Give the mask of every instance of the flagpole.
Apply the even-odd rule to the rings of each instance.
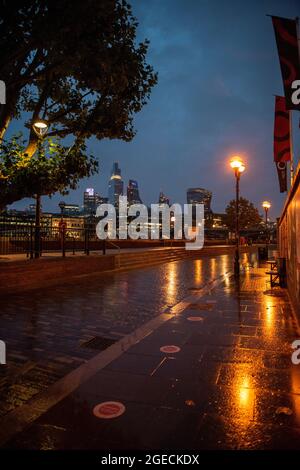
[[[300,31],[299,20],[299,16],[296,16],[296,27],[298,42],[298,49],[299,63],[300,65]],[[298,167],[300,159],[298,154],[296,170],[298,169]],[[299,128],[300,126],[300,118],[299,120]],[[299,68],[300,70],[300,66],[299,64]]]
[[[298,42],[298,50],[299,60],[300,58],[300,41],[299,26],[299,18],[298,15],[295,19],[296,23],[297,36]]]
[[[293,140],[293,117],[291,109],[289,112],[290,116],[289,118],[290,122],[290,152],[291,156],[290,167],[291,186],[292,188],[294,176],[294,161]],[[296,27],[296,31],[298,43],[298,49],[299,61],[300,59],[300,44],[299,23],[299,17],[295,17]]]
[[[291,188],[293,184],[294,174],[294,161],[293,142],[293,128],[292,115],[292,111],[289,111],[289,117],[290,135],[290,186]]]

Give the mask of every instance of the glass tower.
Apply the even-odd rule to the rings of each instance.
[[[127,188],[127,197],[128,205],[138,204],[142,204],[142,202],[139,194],[138,183],[136,180],[129,180]]]
[[[113,204],[117,208],[119,204],[119,196],[123,196],[123,181],[121,175],[121,170],[119,166],[118,162],[114,162],[112,170],[110,180],[109,179],[108,195],[109,203]]]

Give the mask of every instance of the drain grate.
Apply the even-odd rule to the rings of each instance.
[[[104,350],[116,342],[116,340],[114,339],[97,336],[81,344],[81,347],[87,348],[100,350]]]
[[[212,310],[213,306],[212,304],[208,304],[204,303],[200,304],[196,303],[192,303],[187,306],[188,309],[197,310]]]

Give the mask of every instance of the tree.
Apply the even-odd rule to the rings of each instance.
[[[0,20],[0,40],[1,44],[0,67],[0,77],[6,84],[7,105],[0,105],[0,140],[2,140],[13,119],[23,117],[25,112],[30,114],[26,122],[29,133],[27,145],[23,149],[23,158],[29,165],[29,159],[35,154],[38,144],[38,138],[32,130],[32,122],[39,117],[47,120],[50,126],[48,135],[61,137],[74,136],[73,146],[78,150],[86,138],[94,136],[98,139],[108,138],[112,139],[116,138],[128,141],[134,138],[133,117],[146,103],[149,98],[151,90],[157,81],[157,76],[150,65],[146,64],[147,40],[136,45],[136,34],[137,22],[132,14],[130,5],[125,0],[62,0],[55,2],[48,0],[28,0],[27,2],[0,0],[1,15]]]
[[[51,138],[39,143],[38,150],[32,158],[20,158],[24,151],[24,146],[20,137],[14,137],[8,144],[4,143],[0,144],[0,208],[6,207],[4,206],[25,197],[31,197],[36,194],[41,195],[51,195],[58,191],[64,194],[68,194],[68,188],[72,189],[76,189],[80,179],[89,176],[97,171],[98,163],[93,156],[87,156],[84,143],[71,148],[64,146],[58,141]]]
[[[262,220],[257,208],[253,204],[253,203],[246,199],[242,197],[239,200],[239,226],[241,230],[248,229],[256,226],[260,224]],[[235,231],[236,215],[236,200],[231,200],[227,206],[225,210],[226,214],[225,217],[225,223],[230,231]]]

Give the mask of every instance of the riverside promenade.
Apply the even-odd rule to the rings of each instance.
[[[242,449],[299,449],[300,443],[300,367],[291,363],[291,343],[300,336],[297,318],[293,311],[286,290],[269,288],[264,266],[258,266],[254,255],[245,253],[240,283],[230,275],[232,255],[204,256],[200,259],[181,260],[129,272],[114,273],[104,278],[85,279],[75,286],[61,286],[50,293],[45,290],[18,294],[2,311],[0,332],[4,335],[5,325],[14,323],[8,347],[8,356],[20,362],[1,390],[2,406],[0,445],[7,449]]]

